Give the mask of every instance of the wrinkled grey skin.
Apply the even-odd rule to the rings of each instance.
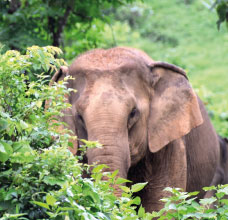
[[[100,149],[88,149],[86,156],[89,164],[96,162],[109,165],[109,171],[119,170],[119,177],[131,179],[133,183],[142,182],[149,182],[144,190],[139,193],[143,205],[147,211],[158,210],[162,208],[161,198],[168,194],[162,190],[167,186],[174,187],[180,187],[187,191],[200,191],[199,198],[205,197],[205,193],[200,189],[204,186],[209,186],[212,182],[220,183],[217,173],[220,165],[220,154],[219,141],[203,104],[194,92],[183,70],[173,65],[154,61],[143,52],[136,49],[118,47],[107,50],[97,49],[83,54],[77,58],[70,67],[63,67],[55,75],[51,81],[57,81],[70,74],[76,80],[70,80],[68,86],[78,91],[67,97],[73,108],[65,111],[66,115],[62,118],[79,138],[98,141],[104,146]],[[74,142],[73,154],[77,152],[78,143]],[[116,194],[120,196],[121,192],[116,186]]]

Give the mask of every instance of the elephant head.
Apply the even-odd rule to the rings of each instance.
[[[183,70],[176,66],[166,63],[154,61],[143,52],[135,49],[117,47],[107,50],[99,49],[93,50],[83,54],[76,59],[69,68],[64,67],[52,78],[55,81],[66,75],[70,74],[75,80],[70,80],[68,86],[78,91],[69,95],[68,100],[72,105],[70,116],[63,118],[75,134],[80,138],[86,139],[94,141],[98,141],[104,146],[100,148],[89,149],[86,154],[89,164],[96,162],[110,166],[109,171],[119,170],[119,176],[126,178],[130,167],[135,165],[145,156],[148,151],[152,153],[158,152],[169,143],[187,134],[192,129],[202,124],[202,118],[198,103],[197,98]]]

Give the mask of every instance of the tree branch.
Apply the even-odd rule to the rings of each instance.
[[[81,13],[72,11],[72,12],[75,16],[79,17],[83,20],[93,21],[92,20],[93,18],[89,16],[87,16]]]

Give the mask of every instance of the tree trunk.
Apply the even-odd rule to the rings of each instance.
[[[52,35],[52,45],[58,47],[61,45],[61,40],[62,42],[61,36],[65,26],[67,22],[67,20],[69,16],[72,9],[70,6],[67,6],[67,7],[63,16],[56,19],[53,17],[48,17],[48,26]]]

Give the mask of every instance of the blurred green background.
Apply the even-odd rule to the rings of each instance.
[[[27,47],[35,44],[40,46],[51,45],[59,46],[64,52],[64,57],[70,65],[75,56],[89,49],[100,47],[106,48],[116,46],[129,46],[141,49],[148,53],[155,60],[162,60],[179,66],[185,69],[192,85],[206,105],[215,127],[219,134],[228,137],[228,75],[227,71],[228,63],[228,33],[225,23],[221,23],[219,31],[216,23],[218,19],[216,8],[211,8],[214,2],[213,0],[146,0],[142,1],[132,0],[86,0],[82,1],[76,0],[49,0],[45,1],[41,0],[4,0],[0,2],[0,44],[4,46],[2,50],[15,49],[22,51]],[[217,12],[220,12],[220,21],[224,21],[227,7],[225,1],[221,1],[222,7],[217,6]]]

